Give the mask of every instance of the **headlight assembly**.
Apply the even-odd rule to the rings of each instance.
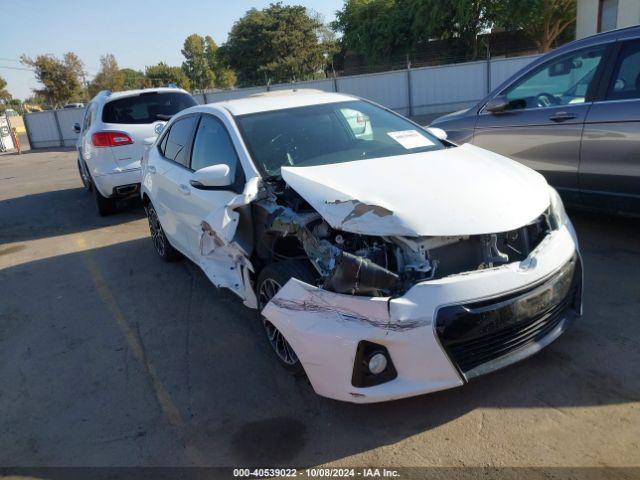
[[[561,198],[557,191],[553,188],[549,186],[550,196],[550,217],[551,227],[555,230],[559,229],[564,225],[568,223],[569,219],[567,215]]]

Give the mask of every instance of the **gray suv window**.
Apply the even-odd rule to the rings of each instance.
[[[550,61],[529,73],[525,78],[520,80],[506,89],[503,93],[513,108],[530,109],[584,103],[590,86],[599,65],[604,55],[606,46],[598,46],[572,53]]]
[[[607,95],[607,100],[620,100],[640,98],[640,41],[628,42],[621,50],[611,83]]]

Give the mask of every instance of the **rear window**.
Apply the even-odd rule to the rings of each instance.
[[[106,123],[129,124],[148,124],[157,121],[165,121],[170,119],[174,115],[180,111],[192,106],[197,105],[196,101],[188,94],[176,92],[147,92],[137,96],[127,97],[110,101],[104,105],[102,116],[102,121]]]

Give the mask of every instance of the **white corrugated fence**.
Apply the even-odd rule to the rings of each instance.
[[[520,69],[539,57],[539,55],[498,59],[385,72],[284,84],[199,93],[193,95],[200,104],[211,103],[244,97],[269,90],[276,90],[296,88],[308,88],[334,92],[348,93],[377,102],[404,115],[413,116],[438,113],[445,113],[471,106],[486,95],[490,91]],[[78,135],[73,132],[73,123],[82,121],[84,109],[65,109],[26,114],[24,118],[31,148],[58,147],[74,146]]]

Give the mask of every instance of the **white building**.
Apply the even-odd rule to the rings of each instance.
[[[577,13],[576,38],[578,39],[593,35],[597,33],[634,25],[640,24],[640,0],[577,0]]]

